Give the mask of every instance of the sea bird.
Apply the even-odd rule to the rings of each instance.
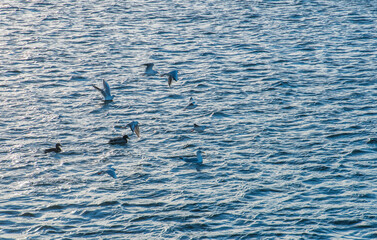
[[[104,89],[100,89],[100,88],[93,84],[91,85],[100,92],[103,96],[105,101],[112,101],[114,97],[114,96],[111,95],[110,91],[110,87],[108,83],[104,80],[103,81],[103,85]]]
[[[139,123],[136,121],[132,121],[132,122],[127,124],[126,127],[130,127],[131,131],[137,135],[139,138],[140,136]]]
[[[189,103],[184,109],[184,110],[191,109],[195,108],[197,106],[193,98],[191,97],[190,96]]]
[[[113,145],[118,144],[125,144],[129,141],[126,140],[129,139],[128,135],[123,135],[125,136],[121,137],[110,139],[108,143]]]
[[[144,74],[147,75],[151,75],[149,76],[156,75],[158,72],[154,70],[153,69],[154,63],[148,63],[146,64],[142,64],[147,67],[146,68]]]
[[[190,131],[194,132],[195,131],[200,133],[204,131],[206,128],[206,126],[200,126],[194,123],[194,126],[192,130]]]
[[[176,70],[173,71],[171,71],[171,72],[160,75],[161,77],[166,76],[168,76],[168,84],[170,88],[173,80],[178,81],[178,71]]]
[[[201,150],[199,149],[198,151],[197,149],[196,158],[180,158],[184,161],[190,163],[202,164],[203,163],[203,159],[201,154]]]
[[[61,147],[63,146],[59,143],[57,143],[55,148],[51,148],[47,149],[44,150],[44,153],[48,153],[53,152],[58,153],[62,151]]]
[[[115,172],[115,169],[111,167],[113,166],[110,165],[106,167],[108,168],[103,170],[102,170],[98,172],[97,171],[97,175],[100,175],[105,174],[105,173],[109,175],[115,179],[117,178],[117,176]]]

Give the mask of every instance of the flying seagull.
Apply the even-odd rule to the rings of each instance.
[[[106,173],[107,174],[114,178],[115,180],[117,177],[117,176],[115,172],[115,169],[111,167],[113,166],[110,165],[106,167],[108,168],[106,169],[104,169],[98,172],[97,171],[97,175],[101,175]]]
[[[178,72],[179,71],[175,70],[173,71],[172,71],[168,73],[162,74],[161,77],[166,76],[168,76],[168,84],[170,88],[173,80],[178,81]]]
[[[147,67],[146,68],[144,74],[146,75],[150,75],[150,76],[154,75],[158,73],[157,71],[153,70],[154,63],[148,63],[146,64],[142,64]]]
[[[132,121],[132,122],[127,124],[126,127],[130,127],[131,131],[137,135],[139,138],[140,136],[139,123],[136,121]]]
[[[91,85],[100,92],[103,96],[105,101],[112,101],[114,97],[114,96],[111,95],[110,91],[110,87],[106,81],[104,79],[103,81],[103,85],[104,89],[100,89],[100,88],[93,84]]]

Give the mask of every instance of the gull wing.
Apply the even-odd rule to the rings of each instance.
[[[170,74],[168,78],[168,84],[170,88],[173,80],[173,78]]]
[[[176,70],[173,71],[168,74],[176,81],[178,81],[178,71]]]
[[[146,65],[146,71],[152,71],[152,69],[154,65],[153,63],[144,64]]]
[[[106,94],[105,91],[96,86],[97,85],[92,84],[92,86],[96,89],[106,98]]]
[[[106,172],[107,173],[112,177],[115,179],[117,178],[117,176],[114,170],[113,169],[110,169],[106,170]]]
[[[107,97],[105,96],[111,96],[110,89],[110,87],[108,83],[104,80],[103,79],[104,93],[107,94],[103,96]]]
[[[140,137],[140,132],[139,127],[137,124],[135,127],[134,133],[135,132],[138,137]]]
[[[137,121],[134,121],[126,125],[126,127],[129,126],[132,132],[133,132],[139,137],[140,137],[140,133],[139,126]]]

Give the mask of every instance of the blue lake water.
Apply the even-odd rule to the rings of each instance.
[[[0,239],[324,239],[377,239],[377,67],[377,1],[373,0],[257,0],[253,1],[199,0],[153,1],[94,0],[90,1],[57,0],[3,0],[0,4],[0,226]],[[169,88],[166,77],[143,75],[143,64],[150,61],[161,74],[178,69],[180,79]],[[108,81],[115,99],[106,105],[92,84],[102,87],[102,80]],[[203,165],[185,163],[180,157],[194,156],[198,149],[203,150]],[[127,145],[108,145],[108,140],[128,133],[130,139]],[[116,169],[117,179],[95,173],[109,165]],[[139,121],[141,138],[123,126],[132,121]],[[62,153],[45,154],[42,150],[53,147],[58,142],[62,144]],[[202,132],[192,131],[194,123],[207,128]],[[185,109],[192,96],[197,107]]]

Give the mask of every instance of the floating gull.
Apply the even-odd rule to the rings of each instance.
[[[205,131],[204,130],[206,129],[206,126],[200,126],[194,123],[194,126],[192,130],[190,131],[194,132],[195,131],[200,133]]]
[[[197,106],[193,98],[191,96],[189,102],[189,103],[184,109],[184,110],[191,109],[195,108]]]
[[[118,144],[125,144],[129,141],[126,140],[130,138],[126,135],[122,136],[124,137],[114,138],[109,140],[109,144],[113,144],[111,145]]]
[[[55,148],[51,148],[47,149],[44,150],[44,153],[48,153],[53,152],[58,153],[62,151],[61,147],[63,146],[59,143],[57,143]]]
[[[139,138],[140,136],[139,123],[136,121],[132,121],[132,122],[127,124],[126,127],[130,127],[131,131],[137,135]]]
[[[103,170],[102,170],[98,172],[97,171],[97,175],[101,175],[106,173],[115,179],[117,178],[115,171],[114,167],[113,169],[111,165],[110,165],[106,167],[108,168]]]
[[[180,158],[184,161],[189,163],[193,163],[202,164],[203,162],[202,156],[201,154],[201,150],[199,149],[196,154],[198,156],[195,158]]]
[[[158,72],[154,70],[153,69],[154,63],[148,63],[146,64],[142,64],[147,67],[146,68],[144,74],[147,75],[152,75],[150,76],[157,74]]]
[[[161,77],[166,76],[168,76],[168,84],[170,88],[171,85],[173,80],[178,81],[178,72],[179,71],[176,70],[172,71],[168,73],[162,74]]]
[[[103,82],[104,89],[100,89],[100,88],[93,84],[91,85],[96,89],[104,96],[104,100],[107,101],[112,101],[114,97],[114,96],[111,95],[110,91],[110,87],[106,81],[104,79]]]

